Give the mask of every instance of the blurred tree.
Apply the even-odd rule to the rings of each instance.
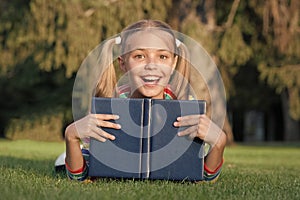
[[[299,122],[300,115],[299,80],[300,43],[299,30],[299,1],[277,0],[260,1],[256,0],[245,1],[235,0],[229,2],[227,1],[204,0],[194,1],[189,0],[179,1],[173,0],[173,7],[170,11],[169,16],[169,21],[173,26],[200,42],[209,52],[213,56],[222,75],[223,80],[227,90],[227,98],[233,103],[232,105],[241,111],[255,108],[267,113],[274,113],[270,111],[279,100],[273,96],[272,88],[265,87],[263,80],[267,80],[268,85],[275,88],[277,92],[281,95],[282,109],[285,118],[284,123],[285,130],[283,139],[289,140],[293,138],[299,139],[300,135]],[[245,84],[249,76],[253,76],[252,82]],[[252,70],[241,70],[245,67],[254,69]],[[260,75],[260,80],[255,78]],[[266,97],[270,101],[265,101]],[[247,73],[238,73],[242,71]],[[234,78],[238,75],[238,79]]]
[[[119,32],[127,25],[139,19],[148,18],[154,18],[164,20],[166,17],[166,11],[171,1],[158,2],[160,1],[144,1],[140,0],[128,1],[106,0],[102,1],[94,1],[72,0],[68,1],[54,0],[50,2],[43,0],[31,0],[25,4],[27,8],[17,21],[19,28],[13,30],[12,37],[5,38],[6,47],[12,47],[10,51],[3,51],[11,56],[18,53],[19,57],[16,59],[1,59],[3,62],[1,66],[13,66],[19,61],[26,59],[29,55],[33,56],[35,62],[38,63],[40,69],[48,72],[62,67],[66,67],[66,77],[68,78],[77,71],[82,61],[90,51],[105,39],[114,35]],[[130,15],[133,11],[136,15]],[[19,51],[13,53],[13,49]]]
[[[1,98],[0,103],[2,113],[0,114],[1,124],[0,131],[3,132],[9,122],[10,118],[18,118],[36,113],[40,115],[47,115],[52,111],[57,109],[70,110],[71,106],[72,82],[73,83],[76,73],[82,62],[89,52],[105,39],[114,35],[127,25],[139,19],[148,18],[153,18],[165,20],[167,13],[166,11],[170,5],[170,1],[161,2],[157,1],[144,0],[125,1],[111,0],[95,1],[73,0],[68,1],[64,0],[54,0],[50,2],[43,0],[30,0],[26,1],[16,0],[5,0],[0,2],[0,48],[1,52],[0,57],[0,66]],[[61,116],[69,116],[66,121],[70,120],[70,116],[65,114]]]
[[[12,7],[12,12],[5,12],[7,21],[11,28],[8,35],[3,34],[2,51],[4,52],[0,55],[1,65],[1,73],[7,75],[11,74],[10,82],[20,76],[26,81],[32,84],[26,84],[27,88],[32,88],[33,85],[39,85],[45,81],[44,77],[32,73],[46,73],[54,76],[45,80],[51,80],[56,83],[55,87],[64,88],[67,80],[72,81],[81,63],[88,53],[90,51],[103,40],[119,32],[127,25],[140,19],[147,18],[157,19],[165,21],[180,18],[180,26],[172,27],[187,34],[199,41],[206,42],[204,46],[212,51],[209,53],[216,53],[217,45],[213,38],[219,35],[215,34],[211,35],[211,28],[204,32],[200,29],[203,24],[201,19],[197,19],[197,10],[201,5],[188,1],[181,2],[168,0],[164,1],[137,0],[129,1],[108,0],[102,1],[92,1],[74,0],[66,1],[54,0],[50,2],[43,0],[34,0],[23,2],[23,7],[19,7],[19,1],[15,0],[11,2],[6,1],[3,7],[8,6]],[[208,11],[207,17],[211,27],[213,25],[211,20],[215,17],[213,14],[215,8],[209,5],[208,0],[205,5]],[[65,72],[66,80],[60,79],[55,75],[59,71]],[[43,96],[41,92],[36,91],[35,96],[32,101],[39,100],[38,96]],[[22,12],[19,18],[13,17],[19,8]],[[19,82],[22,93],[26,93],[25,85]],[[172,12],[182,13],[179,16],[168,17]],[[26,95],[19,98],[21,100],[28,97]],[[230,81],[230,75],[226,80]],[[193,8],[195,12],[188,12],[192,10]],[[135,12],[135,16],[130,14]],[[227,132],[231,133],[229,128]],[[7,31],[6,27],[3,31]],[[230,70],[222,70],[226,72]],[[227,120],[227,128],[229,124]]]
[[[230,105],[240,110],[247,109],[252,109],[258,106],[265,112],[271,111],[278,100],[273,98],[272,87],[280,94],[285,121],[285,139],[299,138],[299,120],[300,116],[299,87],[300,38],[299,33],[299,0],[269,0],[263,1],[255,0],[243,1],[237,0],[227,1],[205,0],[166,0],[162,1],[142,0],[125,1],[121,0],[101,0],[95,1],[73,0],[1,0],[0,5],[0,88],[1,126],[4,126],[11,116],[28,115],[28,107],[34,105],[36,113],[45,113],[45,106],[51,110],[58,108],[71,111],[70,99],[72,92],[72,87],[75,75],[83,60],[91,50],[104,40],[118,33],[127,25],[140,19],[149,18],[167,21],[175,29],[191,37],[200,43],[210,54],[216,63],[222,75]],[[230,126],[226,126],[227,132],[231,133]],[[260,80],[255,77],[260,76]]]
[[[270,51],[264,52],[265,57],[258,62],[261,79],[266,80],[268,84],[276,89],[276,90],[281,96],[285,128],[285,134],[284,139],[291,140],[300,139],[300,78],[300,12],[299,14],[300,6],[300,2],[297,0],[268,0],[261,2],[252,0],[250,5],[262,19],[263,25],[261,30],[265,40],[266,48]],[[257,4],[258,4],[261,9],[257,9]]]
[[[218,9],[217,4],[215,0],[203,0],[197,1],[187,0],[181,1],[173,0],[173,7],[169,11],[169,16],[168,20],[171,25],[181,32],[182,32],[199,42],[208,52],[212,57],[218,67],[223,79],[226,88],[227,98],[234,94],[234,85],[232,81],[233,76],[236,74],[240,66],[246,63],[250,58],[252,54],[251,48],[244,42],[241,30],[237,25],[233,23],[240,1],[236,0],[232,2],[223,3],[222,9]],[[228,142],[229,144],[233,142],[233,134],[227,117],[224,125],[224,129],[228,136]],[[207,92],[205,86],[198,85],[200,91]],[[206,101],[211,102],[207,98]]]

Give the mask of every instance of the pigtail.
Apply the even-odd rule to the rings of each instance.
[[[115,68],[113,64],[113,48],[116,42],[116,38],[112,38],[104,42],[100,51],[98,59],[97,58],[98,67],[100,70],[98,81],[96,85],[95,92],[95,96],[100,97],[112,97],[114,93],[114,91],[116,84],[116,75]]]
[[[190,59],[187,47],[182,43],[178,43],[176,40],[177,49],[178,61],[177,59],[176,72],[178,73],[174,73],[171,79],[170,83],[174,92],[176,95],[178,99],[188,99],[190,90],[189,88],[190,72],[190,63],[188,62]]]

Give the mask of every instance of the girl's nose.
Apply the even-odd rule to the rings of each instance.
[[[149,56],[147,59],[147,62],[145,66],[145,69],[156,69],[157,67],[157,65],[154,57]]]
[[[149,70],[153,70],[157,68],[157,65],[156,64],[151,62],[152,63],[148,63],[145,65],[145,69]]]

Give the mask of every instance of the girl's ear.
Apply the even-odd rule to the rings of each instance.
[[[123,72],[126,72],[125,61],[123,57],[119,56],[118,59],[119,64],[120,68]]]

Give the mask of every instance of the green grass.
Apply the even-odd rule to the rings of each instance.
[[[238,145],[234,147],[227,148],[225,152],[225,162],[222,173],[217,183],[213,184],[202,183],[198,184],[186,182],[182,183],[167,181],[152,181],[112,180],[102,179],[92,183],[81,183],[67,180],[64,174],[55,174],[53,168],[54,162],[57,156],[64,151],[64,143],[52,143],[28,141],[14,141],[0,140],[0,168],[1,172],[0,181],[0,199],[273,199],[300,199],[300,150],[299,146],[293,145],[246,146]]]

